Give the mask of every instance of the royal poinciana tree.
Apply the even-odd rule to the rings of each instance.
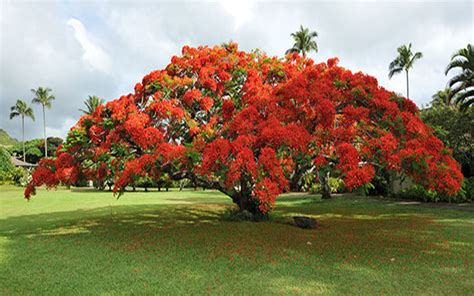
[[[278,195],[284,192],[306,172],[317,171],[323,184],[330,172],[343,177],[346,189],[355,189],[370,183],[376,173],[383,171],[402,173],[429,189],[454,194],[461,188],[462,177],[457,164],[451,157],[451,153],[420,119],[414,103],[380,87],[375,78],[359,73],[354,73],[337,65],[337,58],[318,64],[297,54],[288,55],[285,59],[269,57],[259,51],[249,52],[239,51],[236,44],[229,44],[223,47],[184,47],[181,56],[174,56],[167,68],[149,73],[135,87],[135,91],[98,107],[92,114],[83,116],[71,129],[65,142],[57,151],[57,158],[42,159],[24,193],[28,199],[39,185],[53,187],[61,183],[73,184],[79,180],[93,180],[98,183],[113,182],[115,193],[122,194],[126,187],[145,177],[158,180],[165,174],[173,180],[187,179],[199,186],[218,190],[229,196],[242,209],[257,214],[266,214],[273,206]]]

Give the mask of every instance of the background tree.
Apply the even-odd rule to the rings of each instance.
[[[453,98],[451,94],[451,90],[448,88],[447,88],[443,90],[440,90],[432,96],[431,106],[453,106]]]
[[[392,76],[400,73],[405,70],[406,76],[407,94],[407,98],[409,98],[409,70],[412,68],[415,61],[422,58],[422,53],[420,52],[413,53],[411,49],[411,42],[408,46],[404,45],[401,46],[397,49],[398,55],[389,65],[389,72],[388,76],[391,80]]]
[[[16,104],[15,105],[11,107],[10,119],[12,119],[18,116],[20,116],[22,121],[22,139],[23,157],[23,161],[26,161],[25,155],[25,149],[24,128],[24,117],[28,117],[34,120],[34,114],[32,108],[27,105],[23,100],[17,100]]]
[[[89,96],[87,100],[84,101],[84,103],[86,107],[86,109],[80,109],[78,110],[82,112],[85,114],[91,114],[95,111],[98,106],[103,105],[105,101],[102,99],[96,96]]]
[[[51,108],[51,104],[52,102],[55,98],[51,93],[50,95],[51,89],[49,88],[38,87],[38,89],[31,89],[32,92],[35,96],[32,101],[32,103],[40,104],[42,105],[43,117],[44,139],[44,145],[45,157],[48,157],[47,144],[46,127],[46,123],[45,108]]]
[[[474,175],[474,110],[471,108],[462,111],[455,105],[448,105],[444,103],[438,103],[435,98],[432,103],[432,107],[421,110],[421,117],[425,123],[432,127],[437,138],[443,141],[447,146],[453,150],[453,157],[461,164],[462,172],[466,178],[470,177]]]
[[[318,37],[318,33],[315,31],[309,31],[309,28],[304,28],[301,24],[300,30],[296,32],[291,34],[291,37],[293,37],[295,43],[294,43],[293,47],[287,50],[286,53],[287,54],[296,52],[303,55],[305,57],[308,52],[313,51],[318,52],[318,45],[314,38]]]
[[[41,158],[45,158],[44,147],[44,139],[32,139],[24,142],[24,148],[25,146],[26,161],[34,164],[39,162]],[[49,137],[47,142],[48,144],[48,156],[55,156],[57,148],[62,144],[63,140],[58,137]],[[18,144],[13,146],[11,150],[13,154],[23,157],[22,145]]]
[[[445,71],[446,75],[453,70],[458,69],[460,73],[451,78],[447,86],[450,88],[450,98],[455,98],[456,102],[460,104],[461,110],[465,110],[471,106],[474,102],[474,47],[469,43],[466,48],[463,48],[454,53],[449,64],[448,65]]]

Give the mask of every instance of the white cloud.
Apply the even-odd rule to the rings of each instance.
[[[99,46],[95,44],[91,39],[84,25],[77,19],[72,18],[68,20],[67,24],[74,28],[74,35],[75,37],[82,47],[84,51],[82,58],[85,61],[89,63],[92,67],[105,73],[110,73],[111,66],[111,62],[110,58],[106,52]]]
[[[234,19],[234,30],[239,29],[243,25],[250,21],[254,17],[255,1],[249,0],[221,0],[219,2],[227,13],[231,15]]]
[[[61,126],[53,127],[49,126],[46,128],[46,132],[48,137],[62,137],[62,139],[65,135],[65,131],[68,131],[72,126],[76,124],[77,121],[78,120],[72,117],[67,117],[69,118],[66,118]]]

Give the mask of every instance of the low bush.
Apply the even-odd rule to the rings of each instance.
[[[9,184],[7,185],[25,186],[28,184],[31,178],[31,175],[29,171],[23,168],[19,167],[16,167],[12,169],[7,171],[0,171],[0,185]]]
[[[329,185],[331,193],[341,193],[345,191],[344,184],[343,180],[340,178],[330,177],[329,180]],[[308,192],[312,194],[319,194],[323,191],[320,189],[322,189],[321,185],[317,179],[316,180],[316,181],[309,185],[303,187],[303,190]]]
[[[474,177],[470,177],[465,179],[463,183],[462,189],[454,196],[450,196],[426,189],[420,185],[415,185],[410,188],[403,190],[399,193],[394,195],[395,197],[405,199],[415,200],[419,200],[427,202],[455,202],[453,203],[469,202],[474,199]]]

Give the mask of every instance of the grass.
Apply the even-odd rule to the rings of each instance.
[[[376,295],[471,295],[474,290],[474,212],[472,206],[443,208],[407,204],[348,195],[322,202],[316,196],[293,195],[280,196],[273,221],[255,223],[222,221],[222,215],[227,207],[231,206],[230,199],[214,191],[152,192],[127,193],[117,201],[109,192],[61,189],[56,191],[38,190],[38,194],[29,202],[23,201],[21,189],[13,187],[0,187],[0,295],[34,294],[39,295],[99,294],[106,295],[150,294],[183,295],[199,294],[252,295],[296,294],[303,295],[344,295],[353,294]],[[320,225],[316,230],[303,230],[291,225],[291,216],[297,214],[311,215],[319,219]]]

